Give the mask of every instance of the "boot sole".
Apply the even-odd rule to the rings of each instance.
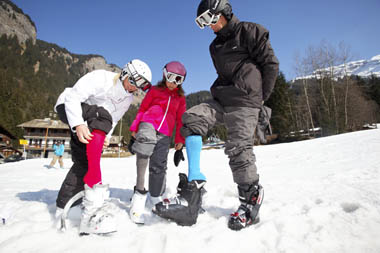
[[[115,231],[117,230],[105,233],[89,233],[83,232],[79,233],[79,236],[87,236],[91,235],[106,236],[110,236],[118,231]]]
[[[233,223],[233,224],[228,223],[228,228],[230,228],[232,230],[236,231],[240,231],[241,229],[248,228],[249,226],[258,224],[260,221],[260,217],[259,217],[255,219],[252,223],[248,224],[245,226],[240,225],[240,223],[235,223],[237,224]]]

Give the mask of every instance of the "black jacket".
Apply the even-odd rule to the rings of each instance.
[[[216,34],[217,36],[210,46],[210,52],[218,77],[212,86],[211,91],[213,98],[219,102],[222,106],[238,106],[260,108],[263,100],[267,100],[272,92],[279,70],[279,64],[269,41],[269,32],[261,25],[249,22],[241,22],[233,15],[231,20]]]

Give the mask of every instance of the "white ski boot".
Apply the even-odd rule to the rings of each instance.
[[[129,212],[131,220],[135,223],[138,224],[144,224],[145,220],[144,219],[145,206],[147,197],[147,193],[146,191],[142,192],[138,190],[137,189],[134,193],[132,198],[130,212]]]
[[[97,234],[107,234],[111,233],[116,232],[116,223],[114,215],[110,212],[109,207],[105,204],[105,200],[109,199],[109,194],[108,185],[95,184],[92,188],[85,184],[85,194],[83,198],[83,202],[84,210],[83,209],[81,220],[79,232],[80,235]]]
[[[150,196],[150,203],[152,206],[153,207],[158,203],[163,201],[163,200],[162,196],[156,197],[154,197]]]
[[[54,217],[55,218],[54,220],[55,226],[57,229],[61,229],[61,219],[63,214],[63,210],[65,209],[57,207],[56,208],[56,209]]]

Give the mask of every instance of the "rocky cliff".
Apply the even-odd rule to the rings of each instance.
[[[20,43],[24,44],[26,40],[31,39],[34,45],[36,42],[36,37],[37,33],[36,28],[30,17],[24,14],[21,9],[20,9],[15,5],[11,2],[7,0],[0,0],[0,35],[5,34],[8,36],[16,36]]]
[[[63,65],[68,75],[70,75],[74,66],[79,64],[80,73],[86,73],[98,69],[103,69],[115,72],[120,72],[122,69],[114,64],[108,64],[103,56],[94,54],[90,55],[80,55],[72,53],[63,48],[62,48],[57,45],[49,43],[43,43],[43,41],[37,40],[37,30],[35,25],[31,18],[13,3],[9,0],[0,0],[0,36],[5,34],[8,38],[12,37],[16,37],[21,47],[26,48],[26,41],[30,39],[35,46],[37,42],[44,45],[42,48],[41,53],[49,59],[53,61],[57,61],[57,59],[62,59]],[[139,91],[135,95],[134,104],[140,104],[144,96],[144,93]],[[40,70],[40,60],[33,64],[34,74],[37,74]],[[66,86],[72,86],[74,83],[67,83]],[[23,54],[24,50],[20,52]]]

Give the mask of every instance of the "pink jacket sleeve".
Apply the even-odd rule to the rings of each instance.
[[[175,139],[175,143],[181,143],[185,144],[185,140],[183,136],[180,134],[180,130],[183,125],[182,120],[182,116],[186,110],[186,102],[185,97],[181,97],[180,105],[177,111],[176,116],[176,130]]]
[[[133,132],[137,132],[141,120],[145,112],[149,109],[152,99],[153,88],[151,88],[147,93],[142,101],[137,114],[135,118],[130,127],[130,131]]]

